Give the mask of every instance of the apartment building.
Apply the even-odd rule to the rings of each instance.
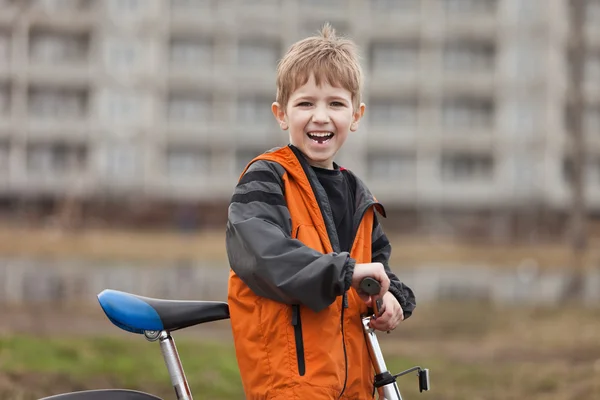
[[[227,201],[240,171],[250,158],[267,148],[287,143],[287,135],[279,130],[269,111],[274,97],[275,64],[287,46],[328,21],[360,44],[367,76],[365,99],[368,107],[364,122],[340,155],[340,162],[364,176],[378,197],[390,207],[411,209],[498,210],[542,207],[563,211],[570,203],[568,165],[571,143],[569,127],[570,82],[569,45],[570,16],[568,0],[56,0],[19,1],[0,0],[0,190],[3,196],[47,197],[73,196],[94,197],[125,195],[172,201]],[[584,87],[586,101],[585,128],[590,156],[587,191],[591,209],[600,211],[600,0],[587,0],[585,33],[588,45]]]

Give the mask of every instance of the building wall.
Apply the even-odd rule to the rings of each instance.
[[[313,32],[325,21],[357,41],[362,50],[365,70],[367,114],[360,128],[340,154],[339,162],[361,174],[379,198],[392,206],[414,208],[493,209],[539,207],[562,210],[569,206],[568,159],[570,145],[568,120],[569,88],[569,13],[567,0],[247,0],[39,0],[26,7],[15,1],[3,0],[0,15],[0,192],[5,196],[41,196],[126,194],[166,200],[227,200],[240,171],[251,157],[271,147],[287,144],[286,133],[280,131],[270,113],[277,60],[291,43]],[[600,208],[600,0],[589,0],[586,27],[588,46],[585,87],[588,109],[584,123],[589,143],[588,194],[591,208]]]

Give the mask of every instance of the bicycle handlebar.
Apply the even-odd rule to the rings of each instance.
[[[379,294],[381,290],[381,284],[375,279],[370,277],[366,277],[361,281],[359,285],[359,289],[366,294],[372,296]],[[381,311],[383,311],[382,308],[383,303],[381,297],[374,302],[373,307],[373,313],[375,316],[379,316]]]
[[[367,294],[372,296],[377,294],[381,291],[381,286],[379,282],[373,278],[369,277],[365,277],[360,283],[359,286],[360,290]]]

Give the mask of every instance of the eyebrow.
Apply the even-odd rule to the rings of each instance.
[[[316,97],[308,95],[304,95],[306,96],[299,96],[298,98],[294,99],[294,102],[303,101],[314,101]],[[334,101],[351,102],[351,101],[341,96],[331,96],[327,97],[328,102],[329,101]]]

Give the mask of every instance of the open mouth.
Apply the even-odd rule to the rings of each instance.
[[[307,134],[310,139],[319,144],[323,144],[326,143],[333,138],[334,134],[331,132],[311,132]]]

